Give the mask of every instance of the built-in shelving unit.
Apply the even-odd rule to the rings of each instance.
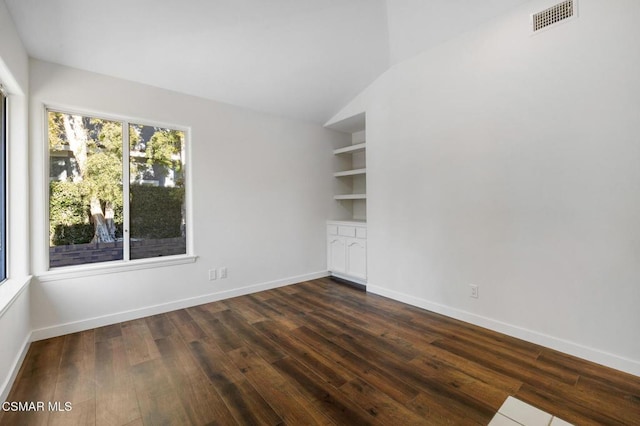
[[[351,136],[340,145],[334,146],[333,153],[335,157],[333,175],[336,180],[334,187],[334,199],[340,205],[336,208],[337,214],[332,218],[339,220],[353,220],[366,222],[366,150],[365,115],[363,113],[327,126]]]
[[[366,190],[366,151],[365,114],[363,113],[326,126],[346,134],[333,148],[334,160],[334,199],[336,204],[331,220],[327,221],[327,268],[331,275],[357,284],[366,286],[367,278],[367,257]]]

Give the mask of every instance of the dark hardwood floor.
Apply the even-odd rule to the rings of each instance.
[[[37,342],[32,344],[7,401],[56,401],[72,403],[72,411],[3,412],[0,418],[0,425],[153,425],[157,424],[344,425],[441,425],[487,424],[509,394],[576,425],[640,425],[640,382],[639,378],[452,319],[322,279]]]

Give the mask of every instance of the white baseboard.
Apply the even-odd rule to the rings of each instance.
[[[23,343],[22,348],[15,360],[11,368],[11,374],[6,378],[5,382],[1,385],[0,390],[0,403],[3,403],[7,398],[15,380],[28,351],[31,341],[31,334],[26,336],[26,337]]]
[[[325,277],[329,275],[327,271],[318,272],[262,283],[255,284],[230,290],[180,300],[107,315],[33,330],[31,334],[31,341],[36,341],[95,328],[172,311],[235,297],[284,286]]]
[[[476,325],[565,353],[631,374],[640,376],[640,361],[625,358],[620,356],[541,333],[461,310],[375,285],[368,283],[367,288],[368,292],[382,296],[411,305]]]

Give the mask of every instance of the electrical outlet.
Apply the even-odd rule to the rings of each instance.
[[[470,296],[470,297],[474,298],[478,298],[479,296],[479,289],[477,285],[470,285],[470,291],[471,289]]]
[[[209,275],[209,280],[212,281],[217,279],[217,270],[215,269],[211,269],[208,271]]]
[[[219,273],[220,279],[226,279],[227,277],[227,267],[222,267],[219,269]]]

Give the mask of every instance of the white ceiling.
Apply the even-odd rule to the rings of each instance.
[[[323,123],[393,64],[415,55],[521,3],[526,0],[108,0],[5,0],[29,55],[35,58],[117,77],[283,116]]]

